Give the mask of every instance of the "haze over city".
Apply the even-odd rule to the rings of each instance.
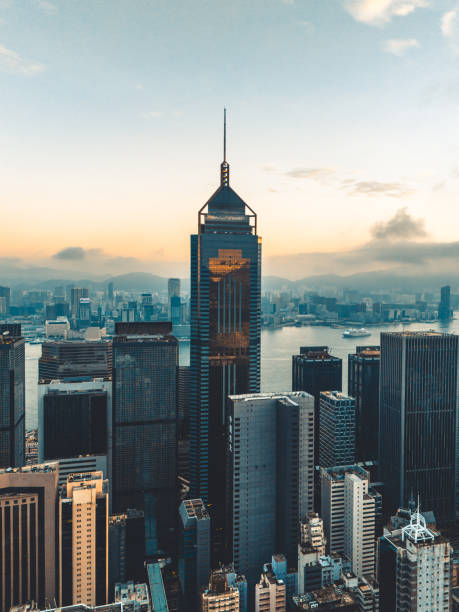
[[[141,270],[159,274],[188,275],[189,234],[196,229],[196,211],[218,185],[218,164],[222,156],[222,108],[228,107],[228,152],[233,187],[259,212],[264,249],[264,273],[296,278],[325,273],[349,274],[385,269],[414,274],[452,270],[459,251],[456,233],[459,183],[457,114],[459,50],[459,9],[456,0],[276,0],[222,3],[194,2],[101,1],[3,0],[0,4],[0,80],[2,192],[2,226],[16,230],[2,234],[0,270],[7,271],[35,266],[104,276]]]

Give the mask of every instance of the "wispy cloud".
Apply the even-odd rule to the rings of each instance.
[[[343,188],[348,190],[349,195],[359,195],[376,196],[380,195],[395,198],[400,198],[408,196],[414,193],[414,190],[406,186],[399,182],[382,182],[373,180],[371,181],[357,181],[351,184],[343,185]]]
[[[285,175],[292,178],[303,179],[321,180],[329,178],[335,174],[334,170],[330,168],[303,168],[299,167],[286,172]]]
[[[31,76],[41,72],[44,70],[44,66],[41,64],[28,61],[16,52],[1,45],[0,46],[0,69],[1,71]]]
[[[50,15],[55,14],[57,11],[57,7],[53,3],[48,1],[49,0],[32,0],[34,5],[45,13],[49,14]]]
[[[162,112],[158,111],[149,111],[141,113],[141,117],[142,117],[145,119],[155,119],[160,118],[163,114]]]
[[[459,8],[448,11],[443,14],[441,21],[441,31],[443,35],[448,42],[453,51],[457,53],[459,52]]]
[[[417,39],[412,38],[410,39],[390,39],[384,42],[383,46],[383,50],[387,53],[389,53],[399,57],[404,55],[408,50],[419,47],[420,45]]]
[[[429,4],[427,0],[344,0],[344,7],[357,21],[371,25],[382,25],[391,21],[393,17],[403,17],[413,13],[416,9],[425,7]]]

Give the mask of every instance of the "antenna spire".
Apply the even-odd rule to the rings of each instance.
[[[224,119],[223,142],[223,161],[221,165],[221,186],[229,186],[229,165],[226,159],[226,108],[224,108]]]

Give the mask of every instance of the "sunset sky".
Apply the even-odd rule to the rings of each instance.
[[[459,1],[451,0],[153,0],[0,0],[0,257],[57,266],[97,266],[109,273],[133,268],[159,273],[181,273],[187,266],[190,234],[196,230],[197,211],[217,187],[222,151],[222,107],[228,107],[228,154],[233,188],[258,212],[267,271],[284,274],[292,278],[326,270],[312,260],[333,261],[316,254],[355,253],[375,243],[385,249],[377,269],[389,251],[425,249],[456,248],[459,231]]]

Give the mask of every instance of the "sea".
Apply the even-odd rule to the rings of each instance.
[[[275,329],[263,329],[261,336],[261,392],[282,392],[291,390],[291,356],[299,353],[300,346],[308,346],[323,345],[328,346],[331,354],[343,359],[343,390],[347,391],[347,355],[354,352],[357,345],[378,345],[380,341],[380,333],[384,331],[400,331],[404,330],[419,331],[434,330],[446,333],[459,333],[459,319],[455,319],[447,323],[433,322],[425,323],[419,322],[407,324],[403,323],[368,327],[371,336],[360,338],[343,338],[343,328],[334,328],[327,326],[284,327]],[[33,429],[37,427],[37,404],[38,360],[41,355],[41,345],[26,343],[26,429]],[[180,365],[189,365],[190,341],[181,341],[179,345],[180,349]]]

